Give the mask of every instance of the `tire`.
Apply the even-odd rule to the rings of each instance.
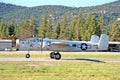
[[[86,51],[87,49],[88,48],[86,43],[82,43],[80,48],[81,48],[82,51]]]
[[[26,54],[26,58],[30,58],[30,54]]]
[[[56,53],[55,56],[55,57],[56,60],[60,60],[61,58],[61,54],[60,53]]]
[[[55,52],[51,52],[50,54],[50,58],[53,59],[55,58]]]
[[[16,49],[16,51],[19,51],[19,49]]]

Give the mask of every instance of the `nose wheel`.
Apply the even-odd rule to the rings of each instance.
[[[25,57],[28,58],[30,58],[30,54],[28,52]]]
[[[24,56],[27,58],[30,58],[30,51],[28,49],[28,53]]]
[[[51,52],[50,54],[50,58],[53,59],[60,60],[61,59],[61,55],[58,51],[56,52]]]

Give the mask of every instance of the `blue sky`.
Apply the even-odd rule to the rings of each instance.
[[[73,7],[83,7],[90,6],[101,5],[102,4],[112,2],[117,0],[0,0],[0,2],[10,3],[18,5],[31,7],[35,6],[48,5],[61,5]]]

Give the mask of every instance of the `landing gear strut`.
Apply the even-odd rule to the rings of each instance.
[[[60,60],[61,59],[61,55],[58,51],[56,52],[51,52],[50,54],[50,58],[53,59]]]

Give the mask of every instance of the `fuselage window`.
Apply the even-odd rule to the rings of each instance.
[[[76,47],[76,44],[72,44],[72,47]]]

